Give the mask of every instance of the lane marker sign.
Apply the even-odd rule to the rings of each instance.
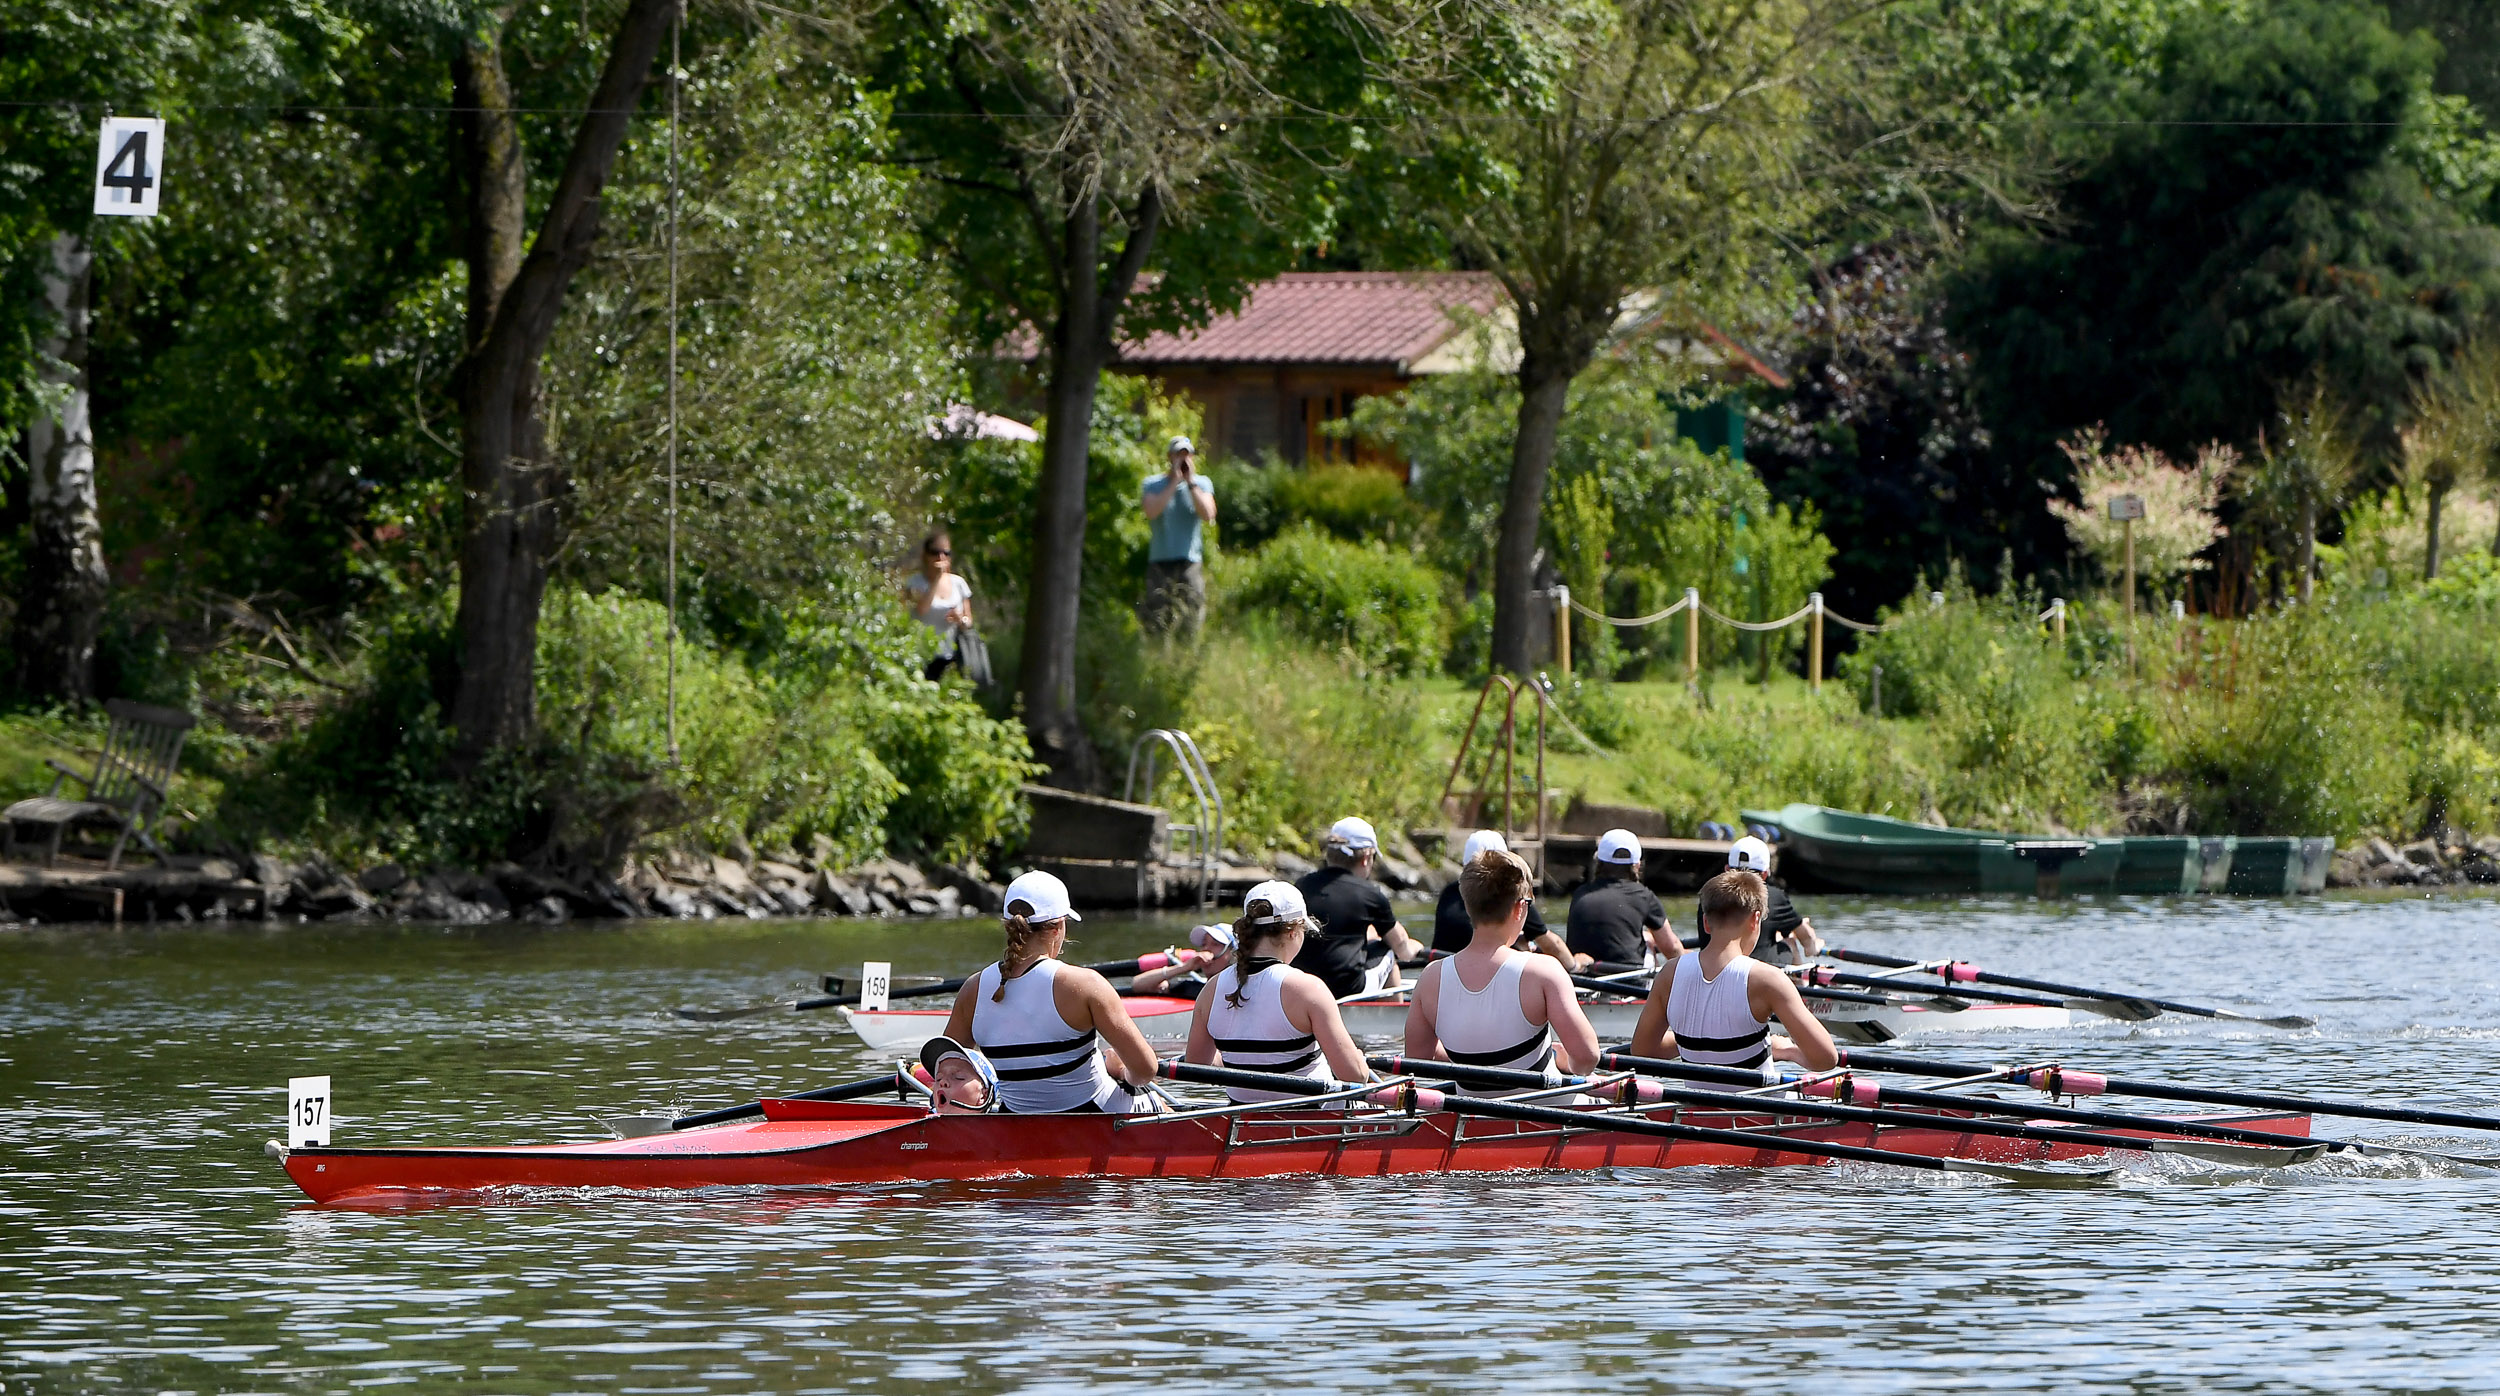
[[[105,117],[99,139],[94,215],[153,217],[158,213],[162,182],[165,121],[157,118],[133,117]]]
[[[882,1012],[888,1009],[891,971],[890,962],[865,962],[862,968],[862,983],[860,997],[860,1010],[868,1012]]]
[[[325,1075],[289,1079],[288,1148],[327,1147],[330,1141],[331,1111],[331,1077]]]

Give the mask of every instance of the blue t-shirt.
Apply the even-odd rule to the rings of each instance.
[[[1177,490],[1168,488],[1171,478],[1168,472],[1146,479],[1141,494],[1141,502],[1160,493],[1168,495],[1169,503],[1160,515],[1150,520],[1149,562],[1199,562],[1203,560],[1202,521],[1192,503]],[[1211,501],[1214,496],[1212,486],[1202,476],[1193,476],[1194,487]]]

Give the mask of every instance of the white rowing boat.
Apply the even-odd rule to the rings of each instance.
[[[1882,1005],[1817,1001],[1811,1006],[1822,1024],[1838,1040],[1856,1043],[1880,1043],[1928,1033],[2003,1030],[2054,1030],[2071,1026],[2072,1012],[2064,1007],[1976,1004],[1957,1012],[1917,1003]],[[915,1054],[924,1043],[942,1033],[950,1013],[944,1009],[891,1009],[871,1012],[847,1007],[838,1010],[844,1022],[870,1049],[899,1054]],[[1150,1044],[1173,1049],[1186,1044],[1194,1004],[1188,999],[1138,996],[1123,1001]],[[1350,1033],[1359,1039],[1402,1041],[1409,1004],[1405,998],[1370,998],[1344,1002],[1339,1008]],[[1584,1002],[1583,1007],[1601,1041],[1622,1042],[1632,1037],[1643,1005],[1636,1000]]]

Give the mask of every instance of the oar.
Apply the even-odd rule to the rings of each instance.
[[[2116,1077],[2053,1066],[2034,1070],[2016,1079],[2052,1095],[2123,1095],[2230,1106],[2235,1108],[2287,1111],[2393,1122],[2500,1131],[2500,1118],[2446,1111],[2370,1105],[2366,1103],[2197,1087]],[[1957,1076],[1988,1068],[1916,1057],[1849,1050],[1842,1053],[1843,1064],[1867,1069],[1930,1076]]]
[[[724,1009],[676,1008],[676,1016],[692,1021],[715,1022],[736,1020],[779,1010],[804,1011],[859,1004],[860,994],[844,993]],[[1165,952],[1154,952],[1138,958],[1083,966],[1111,978],[1130,977],[1176,963],[1173,956]],[[935,983],[890,989],[888,999],[944,996],[959,991],[974,975]]]
[[[1898,1104],[2028,1119],[2051,1119],[2103,1129],[2150,1130],[2168,1134],[2182,1134],[2260,1148],[2300,1147],[2282,1135],[2220,1123],[1973,1096],[1884,1085],[1851,1076],[1844,1080],[1824,1079],[1799,1082],[1796,1089],[1872,1107],[1884,1100]],[[1760,1071],[1699,1065],[1616,1052],[1602,1052],[1599,1068],[1751,1088],[1764,1086]],[[2354,1141],[2312,1138],[2299,1141],[2339,1150],[2365,1148]],[[1956,1080],[2011,1074],[1976,1067]],[[1844,1052],[1844,1064],[1858,1067],[1866,1064]]]
[[[2140,1021],[2156,1015],[2159,1010],[2143,1003],[2132,1005],[2092,998],[2055,999],[1949,985],[1928,986],[1911,984],[1897,978],[1853,974],[1813,965],[1794,966],[1788,971],[1810,985],[1842,984],[1886,989],[1896,993],[2022,1006],[2080,1009],[2130,1021]]]
[[[2250,1022],[2285,1030],[2314,1028],[2315,1019],[2300,1015],[2254,1016],[2227,1010],[2129,994],[2073,986],[1986,971],[1963,962],[1952,962],[1926,971],[1948,979],[2000,984],[2010,987],[2089,998],[2117,1004],[2144,1004],[2159,1010],[2221,1020]],[[1835,947],[1826,949],[1823,954],[1843,961],[1898,968],[1917,967],[1921,962]]]
[[[1619,1083],[1624,1105],[1672,1104],[1867,1123],[1878,1126],[1932,1129],[2034,1141],[2188,1156],[2225,1164],[2277,1167],[2312,1161],[2328,1147],[2320,1142],[2250,1144],[2171,1138],[2152,1139],[2082,1130],[2052,1128],[1989,1118],[1952,1117],[1801,1099],[1769,1101],[1707,1090],[1671,1088],[1636,1078]],[[1588,1084],[1588,1077],[1566,1077],[1550,1080],[1542,1073],[1411,1060],[1398,1056],[1374,1056],[1368,1059],[1374,1068],[1397,1075],[1445,1075],[1466,1085],[1499,1089],[1534,1089]]]
[[[1447,1093],[1410,1084],[1375,1093],[1375,1102],[1420,1113],[1441,1112],[1578,1129],[1723,1145],[1810,1158],[1844,1159],[1948,1173],[1980,1173],[2028,1184],[2063,1187],[2090,1185],[2110,1172],[2067,1172],[1949,1157],[1935,1157],[1891,1150],[1665,1122],[1641,1117],[1534,1106]],[[1159,1070],[1171,1079],[1292,1094],[1326,1094],[1330,1086],[1304,1078],[1189,1064],[1167,1059]]]
[[[617,1117],[605,1121],[620,1137],[632,1138],[700,1127],[759,1116],[764,1112],[761,1101],[682,1117],[635,1116]],[[896,1088],[897,1075],[890,1072],[818,1090],[778,1098],[809,1100],[836,1101],[859,1099]]]

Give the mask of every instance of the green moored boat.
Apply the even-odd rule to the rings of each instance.
[[[1775,812],[1745,811],[1742,818],[1781,829],[1780,868],[1792,886],[1810,890],[1908,895],[1982,893],[2174,895],[2197,892],[2272,895],[2321,891],[2334,845],[2331,839],[2189,836],[2098,837],[2030,835],[1923,825],[1881,816],[1795,803]]]

